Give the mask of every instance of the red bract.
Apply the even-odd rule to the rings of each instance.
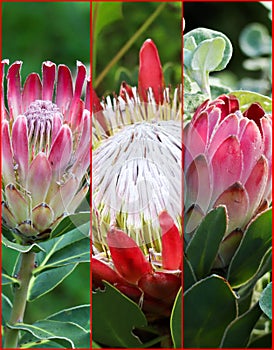
[[[26,242],[47,237],[54,226],[66,215],[74,212],[87,193],[88,187],[83,178],[89,165],[90,154],[90,110],[89,81],[86,75],[86,68],[81,62],[77,62],[78,70],[74,87],[70,71],[66,65],[59,65],[57,73],[55,64],[48,61],[42,64],[42,81],[37,73],[31,73],[27,78],[22,89],[20,73],[22,62],[18,61],[9,66],[7,77],[7,109],[4,104],[4,96],[2,96],[2,181],[4,189],[2,208],[2,216],[5,224],[21,237]],[[86,103],[81,98],[84,84],[86,84]],[[8,60],[3,60],[2,65],[8,64]],[[2,81],[5,76],[2,69]]]
[[[152,318],[159,314],[166,316],[170,313],[172,304],[181,285],[182,243],[182,239],[178,230],[168,212],[162,212],[159,218],[162,229],[162,251],[161,258],[154,256],[153,252],[145,256],[134,240],[121,230],[113,229],[108,233],[107,238],[108,245],[111,256],[111,260],[104,263],[105,258],[102,258],[102,254],[94,255],[92,262],[92,272],[94,287],[102,287],[102,281],[105,280],[112,284],[129,297],[138,302],[143,296],[143,308]],[[114,270],[110,269],[111,261],[114,266]],[[175,251],[175,258],[173,253]]]
[[[191,121],[186,127],[184,131],[185,163],[185,205],[186,233],[191,234],[199,224],[209,210],[220,205],[225,205],[227,210],[228,224],[226,236],[235,230],[244,229],[253,216],[270,203],[271,197],[272,163],[271,145],[272,141],[271,131],[272,127],[272,117],[266,114],[261,106],[257,103],[252,104],[242,115],[239,109],[239,103],[236,97],[223,95],[213,101],[207,101],[198,108]]]

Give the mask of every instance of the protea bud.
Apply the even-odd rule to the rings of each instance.
[[[270,204],[271,196],[272,164],[271,144],[272,116],[265,114],[264,110],[258,103],[254,103],[244,112],[240,113],[239,102],[236,97],[223,95],[213,101],[205,101],[196,111],[191,121],[184,130],[185,194],[185,230],[186,236],[188,240],[205,215],[213,208],[223,204],[226,208],[228,224],[224,240],[220,248],[219,260],[215,266],[226,266],[241,237],[241,233],[252,218],[259,212]]]
[[[93,180],[93,241],[98,250],[108,246],[106,238],[110,226],[114,226],[126,232],[147,252],[152,247],[159,252],[161,248],[161,232],[158,217],[163,210],[167,210],[179,227],[181,214],[181,180],[182,176],[181,157],[181,113],[179,92],[175,88],[173,102],[170,101],[170,88],[163,88],[163,74],[156,45],[148,39],[140,50],[139,92],[125,83],[121,85],[120,95],[112,100],[108,96],[103,103],[98,104],[98,100],[94,97],[93,112],[93,145],[94,149],[92,158]],[[150,75],[152,66],[154,74]]]
[[[106,280],[114,285],[122,292],[139,304],[150,319],[159,319],[169,316],[176,295],[181,285],[182,238],[181,233],[181,184],[182,172],[181,155],[182,151],[181,140],[181,111],[179,91],[175,88],[173,102],[170,101],[170,89],[163,87],[163,75],[157,48],[151,40],[147,40],[141,49],[138,91],[125,83],[121,83],[120,96],[111,101],[109,96],[100,106],[96,98],[93,107],[93,172],[93,250],[92,274],[94,287],[103,287],[102,280]]]
[[[48,237],[52,229],[66,214],[73,213],[86,195],[88,187],[84,177],[89,165],[90,123],[89,91],[87,87],[86,103],[81,99],[82,89],[86,79],[86,69],[82,63],[77,62],[78,70],[74,89],[70,70],[64,65],[59,65],[56,79],[56,67],[54,63],[47,61],[42,64],[42,82],[38,74],[33,73],[28,76],[22,89],[20,74],[22,62],[18,61],[10,65],[7,76],[7,109],[4,105],[4,96],[2,96],[2,178],[3,192],[2,215],[4,223],[25,243]],[[8,64],[8,60],[3,60],[2,65]],[[53,87],[56,81],[56,92]]]

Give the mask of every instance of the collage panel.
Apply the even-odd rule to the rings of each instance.
[[[2,224],[2,241],[1,254],[2,276],[2,348],[90,348],[91,339],[90,324],[90,222],[89,180],[91,131],[90,93],[90,2],[5,2],[1,3],[2,16],[1,79],[1,138]]]
[[[96,2],[92,3],[92,50],[93,54],[92,105],[93,110],[92,127],[92,316],[92,347],[115,348],[181,348],[181,325],[182,231],[182,103],[181,75],[182,27],[181,2]]]
[[[228,348],[232,349],[257,348],[272,348],[272,273],[272,69],[272,2],[212,2],[186,1],[183,5],[184,28],[183,39],[183,102],[184,124],[183,140],[184,146],[184,221],[183,348]]]

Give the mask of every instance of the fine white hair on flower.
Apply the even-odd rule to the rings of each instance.
[[[181,108],[178,96],[178,88],[174,91],[171,103],[170,92],[166,87],[164,94],[164,104],[158,105],[154,100],[152,91],[148,91],[148,103],[141,102],[137,92],[133,88],[133,99],[126,95],[126,100],[120,97],[112,99],[108,96],[102,104],[103,110],[98,113],[103,113],[105,128],[93,115],[93,135],[92,178],[94,219],[93,225],[94,243],[98,242],[105,244],[106,233],[112,224],[126,231],[133,237],[139,245],[153,246],[156,250],[160,249],[160,231],[158,216],[163,210],[167,210],[172,217],[180,224],[179,220],[182,210],[181,206],[182,150]]]

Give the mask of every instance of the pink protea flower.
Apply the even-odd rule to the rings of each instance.
[[[181,179],[182,175],[181,156],[182,151],[181,140],[181,109],[179,89],[175,89],[171,100],[171,89],[164,86],[163,73],[157,48],[151,39],[147,39],[140,50],[140,62],[138,88],[129,86],[125,82],[121,84],[120,94],[112,100],[109,96],[101,103],[93,90],[93,155],[92,159],[93,179],[93,241],[99,250],[102,245],[108,247],[106,237],[110,226],[114,226],[122,230],[135,240],[137,244],[145,250],[149,247],[153,247],[158,252],[161,248],[161,231],[158,216],[163,210],[167,210],[179,228],[182,213],[181,202]]]
[[[185,227],[186,237],[190,237],[203,218],[211,209],[220,205],[225,205],[227,211],[228,223],[226,236],[222,247],[229,246],[229,239],[225,239],[230,235],[235,242],[237,236],[241,237],[241,232],[255,215],[269,205],[271,200],[272,162],[272,116],[266,114],[261,106],[257,103],[253,103],[245,112],[241,113],[238,99],[234,96],[227,96],[223,95],[213,101],[206,101],[198,108],[189,124],[184,128],[184,144],[185,150],[184,154],[185,194]],[[234,241],[232,252],[236,246]]]
[[[86,76],[86,68],[81,62],[77,62],[78,69],[74,89],[70,69],[64,65],[59,65],[56,78],[56,65],[48,61],[42,64],[42,81],[37,73],[31,73],[27,78],[22,89],[20,74],[22,62],[17,61],[9,67],[7,75],[7,109],[4,104],[4,95],[2,95],[1,115],[2,119],[2,185],[3,189],[2,216],[4,223],[25,243],[48,237],[56,224],[66,215],[74,212],[87,193],[88,185],[84,179],[90,160],[90,111],[89,82]],[[86,83],[86,102],[81,100],[82,88]],[[1,79],[4,80],[4,66],[10,62],[4,59]],[[56,81],[56,91],[54,87]]]
[[[162,212],[159,216],[159,220],[162,231],[162,250],[161,254],[157,253],[152,250],[145,256],[142,251],[138,246],[135,241],[122,231],[114,228],[109,231],[107,236],[107,240],[109,251],[107,255],[97,252],[92,259],[92,276],[94,289],[103,288],[103,281],[106,281],[114,285],[119,290],[139,304],[150,319],[160,318],[169,316],[175,298],[181,285],[182,255],[182,238],[170,215],[166,212]],[[111,255],[111,259],[106,257]]]

